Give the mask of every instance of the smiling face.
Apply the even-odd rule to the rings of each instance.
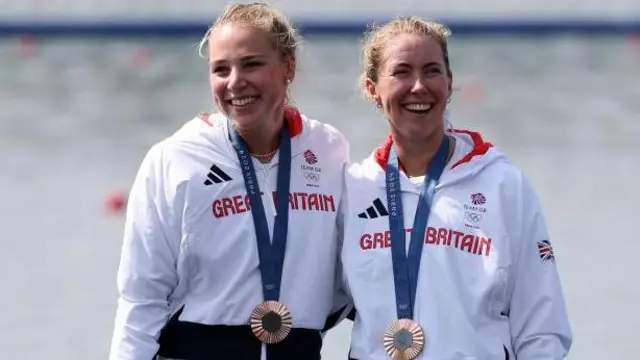
[[[413,140],[423,140],[444,129],[444,112],[449,98],[452,92],[452,77],[445,60],[442,46],[431,36],[413,33],[400,33],[388,39],[380,52],[380,60],[377,72],[377,82],[368,77],[365,81],[365,86],[370,96],[383,110],[391,126],[392,133]]]
[[[293,59],[282,54],[274,45],[274,39],[271,34],[251,26],[229,22],[213,29],[209,35],[210,84],[212,91],[213,99],[219,110],[232,119],[239,128],[249,129],[261,126],[265,122],[275,122],[277,117],[283,112],[288,83],[294,76],[295,67]]]

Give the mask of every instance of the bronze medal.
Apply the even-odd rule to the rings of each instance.
[[[414,359],[423,351],[425,343],[425,335],[423,330],[419,324],[412,320],[408,319],[401,319],[390,324],[384,336],[384,346],[387,353],[392,360],[409,360]]]
[[[286,306],[276,301],[265,301],[254,309],[250,317],[250,326],[255,336],[262,342],[268,344],[273,344],[283,341],[290,333],[292,326],[292,318],[290,313]]]

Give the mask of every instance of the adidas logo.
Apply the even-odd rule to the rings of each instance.
[[[211,166],[210,171],[207,176],[208,179],[204,181],[204,185],[208,186],[214,184],[214,183],[218,184],[224,182],[230,181],[233,179],[223,171],[216,165],[215,164]]]
[[[388,216],[389,214],[387,210],[384,206],[379,197],[373,201],[373,205],[369,207],[363,212],[357,215],[359,218],[368,219],[374,219],[378,217]]]

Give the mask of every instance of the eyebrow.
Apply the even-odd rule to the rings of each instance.
[[[252,54],[243,57],[239,60],[242,62],[246,62],[248,61],[264,59],[267,56],[260,54]],[[225,63],[228,61],[221,59],[214,59],[209,62],[210,65],[212,65],[220,63]]]
[[[407,63],[403,62],[399,62],[397,63],[393,63],[392,66],[395,67],[411,67],[411,65]],[[432,61],[423,66],[424,67],[437,66],[441,66],[440,62]]]

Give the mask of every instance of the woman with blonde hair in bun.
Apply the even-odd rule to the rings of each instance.
[[[214,102],[219,112],[197,116],[174,134],[153,146],[143,161],[130,194],[118,280],[119,299],[110,356],[110,360],[148,360],[154,358],[189,360],[216,359],[261,360],[320,360],[323,332],[338,323],[347,300],[337,291],[336,280],[341,278],[338,261],[340,230],[338,212],[342,200],[344,167],[348,162],[348,143],[337,129],[302,114],[288,102],[288,89],[296,74],[298,38],[293,28],[279,12],[261,3],[230,5],[211,27],[202,42],[209,64],[209,78]]]
[[[364,68],[361,82],[367,97],[378,107],[388,123],[390,135],[366,160],[350,166],[346,178],[345,236],[343,241],[342,260],[347,286],[357,311],[352,336],[350,358],[360,360],[409,359],[439,360],[561,359],[567,356],[573,340],[553,250],[540,203],[529,181],[517,167],[509,163],[505,155],[474,131],[445,127],[445,114],[452,91],[452,76],[447,45],[449,29],[436,22],[411,17],[394,20],[371,31],[364,47]]]

